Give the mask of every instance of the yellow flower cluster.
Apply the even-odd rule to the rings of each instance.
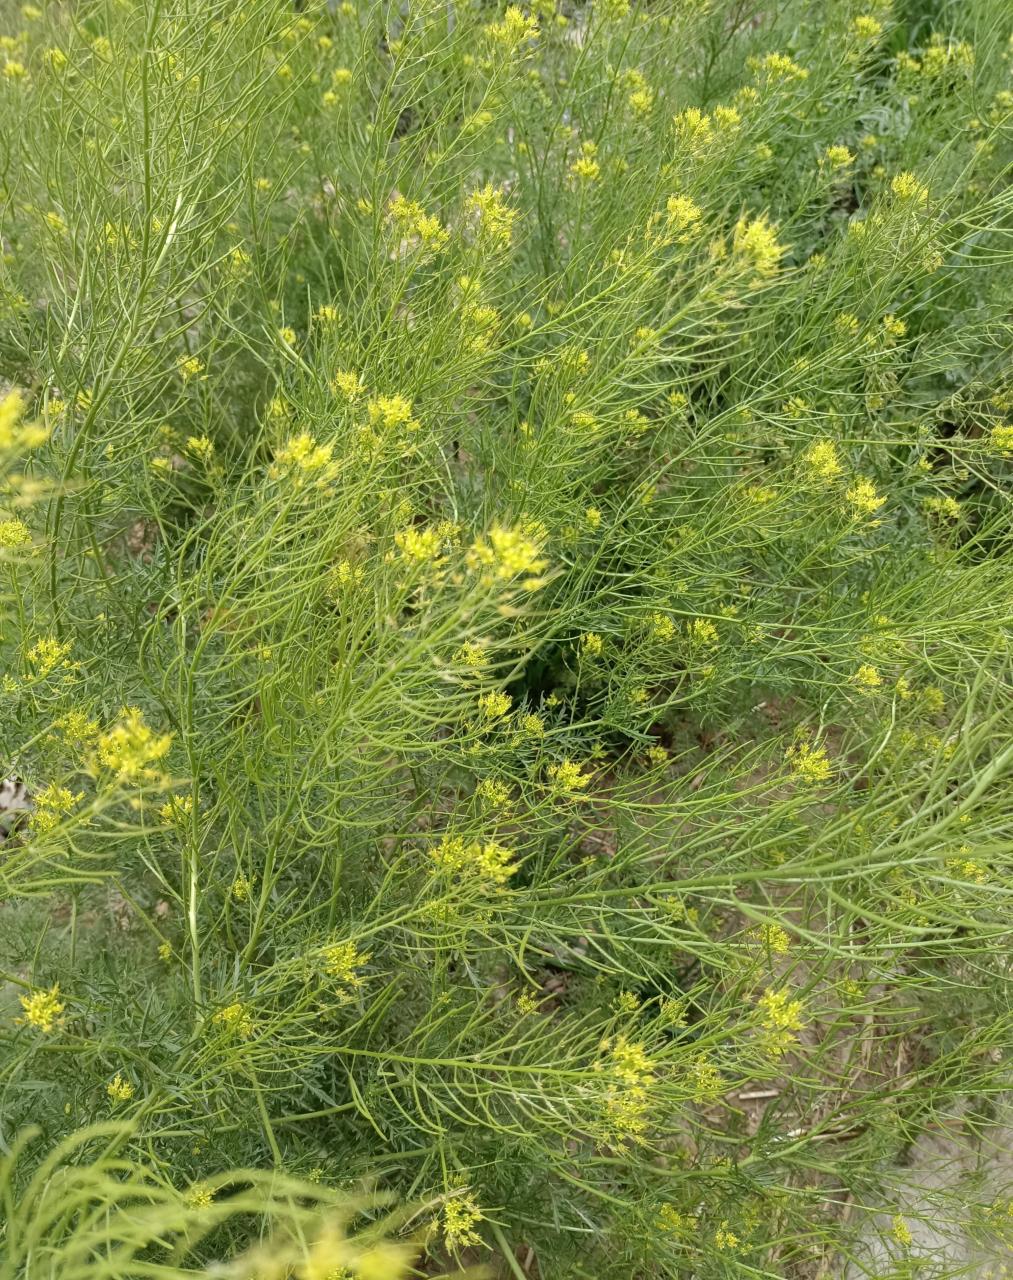
[[[394,534],[394,542],[404,559],[419,564],[441,562],[444,544],[444,539],[439,528],[434,526],[420,528],[411,526]]]
[[[370,953],[361,952],[354,941],[348,940],[331,944],[325,948],[322,954],[322,967],[325,975],[343,987],[351,989],[362,985],[363,978],[359,971],[370,960]]]
[[[173,795],[159,807],[159,815],[164,826],[183,828],[187,825],[193,810],[193,795]]]
[[[107,1096],[114,1103],[123,1103],[129,1101],[134,1095],[134,1085],[123,1076],[118,1070],[116,1074],[106,1087]]]
[[[269,478],[276,479],[288,475],[299,487],[308,480],[316,484],[324,484],[335,476],[338,464],[332,459],[332,444],[319,444],[310,433],[303,432],[291,437],[275,451],[274,460],[269,470]]]
[[[592,182],[598,179],[600,175],[600,165],[596,158],[597,152],[597,144],[590,140],[582,142],[578,155],[571,164],[569,171],[572,176],[583,182]]]
[[[61,642],[52,637],[42,637],[27,651],[26,658],[33,675],[41,679],[46,678],[59,668],[70,665],[67,660],[72,648],[72,641]]]
[[[142,713],[136,706],[122,709],[119,722],[98,738],[98,753],[101,764],[112,771],[120,781],[130,781],[154,776],[150,766],[167,755],[172,745],[172,734],[156,734],[146,723]]]
[[[753,219],[741,218],[737,221],[733,234],[732,247],[735,258],[746,266],[756,279],[766,279],[776,274],[779,269],[781,260],[787,248],[777,241],[777,228],[770,224],[765,215]]]
[[[16,550],[31,544],[31,533],[27,526],[18,518],[0,521],[0,551]]]
[[[520,47],[540,34],[537,22],[533,17],[526,15],[517,5],[509,5],[499,22],[487,25],[484,29],[487,36],[491,41],[509,52],[517,51]]]
[[[846,497],[853,509],[856,518],[871,517],[885,504],[886,498],[878,495],[872,482],[864,477],[858,477],[846,493]]]
[[[814,746],[804,738],[788,748],[786,759],[794,776],[805,783],[818,784],[827,782],[832,774],[832,768],[823,746]]]
[[[484,720],[497,720],[508,714],[511,707],[511,699],[509,695],[501,691],[491,691],[479,696],[478,703],[480,713]]]
[[[883,30],[882,23],[872,15],[857,15],[851,25],[852,32],[860,39],[870,41],[877,39]]]
[[[928,188],[917,179],[912,173],[906,171],[898,174],[891,180],[891,190],[899,202],[921,205],[927,204],[929,197]]]
[[[831,145],[824,153],[825,162],[831,169],[846,169],[853,164],[855,157],[848,147],[843,145]]]
[[[565,758],[562,762],[549,766],[547,773],[554,794],[571,794],[581,792],[588,786],[592,779],[592,775],[583,773],[581,764]]]
[[[465,202],[465,213],[472,218],[480,241],[499,248],[509,247],[512,237],[512,231],[517,212],[510,208],[502,192],[488,183],[483,188],[472,193]]]
[[[251,1039],[256,1029],[256,1025],[247,1006],[240,1002],[235,1002],[217,1011],[213,1016],[212,1022],[223,1029],[226,1033],[240,1039]]]
[[[49,833],[58,826],[63,816],[71,811],[75,805],[84,799],[84,793],[73,794],[68,789],[52,783],[33,796],[33,809],[29,821],[30,830],[37,835]]]
[[[720,642],[719,633],[713,623],[706,619],[696,618],[686,625],[690,642],[695,648],[710,649],[717,648]]]
[[[868,664],[861,664],[852,677],[852,683],[861,690],[870,692],[882,686],[882,677],[875,666]]]
[[[773,51],[762,58],[751,58],[748,64],[755,74],[770,83],[795,81],[800,82],[808,78],[810,72],[798,64],[788,55]]]
[[[471,881],[476,879],[492,886],[502,887],[517,870],[517,864],[513,862],[511,851],[494,841],[466,841],[461,838],[447,834],[438,845],[429,851],[434,871],[450,876],[459,876]]]
[[[619,1034],[614,1040],[606,1040],[602,1046],[603,1053],[594,1066],[605,1075],[604,1108],[605,1136],[610,1142],[643,1141],[650,1113],[650,1090],[655,1081],[654,1065],[642,1044]]]
[[[495,525],[485,536],[475,540],[467,555],[467,567],[473,572],[478,572],[486,585],[523,577],[521,585],[526,590],[538,589],[544,579],[528,575],[540,575],[546,568],[548,562],[542,555],[541,529],[509,528]]]
[[[590,632],[581,634],[578,645],[578,650],[581,657],[593,660],[601,657],[604,650],[604,640],[598,633]]]
[[[390,202],[388,210],[392,225],[399,235],[425,256],[432,256],[444,248],[449,240],[449,233],[436,216],[429,214],[419,203],[408,200],[398,193]]]
[[[822,482],[827,483],[834,480],[842,471],[835,444],[829,440],[818,440],[812,444],[803,456],[803,462],[810,476]]]
[[[445,1246],[449,1252],[454,1253],[460,1249],[481,1244],[481,1237],[473,1228],[485,1218],[471,1194],[463,1193],[449,1198],[445,1203],[443,1209],[443,1233]]]
[[[775,1057],[784,1056],[797,1042],[797,1033],[805,1025],[801,1000],[791,999],[788,989],[766,991],[757,1003],[761,1016],[761,1027],[764,1033],[761,1043],[764,1051]]]
[[[54,984],[49,990],[32,992],[29,996],[20,996],[20,1001],[24,1014],[15,1021],[21,1025],[28,1025],[48,1034],[61,1025],[60,1015],[64,1012],[65,1007],[60,999],[59,984]]]

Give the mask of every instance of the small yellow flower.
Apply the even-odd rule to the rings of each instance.
[[[786,759],[794,776],[804,782],[811,784],[826,783],[832,775],[832,767],[823,746],[814,746],[804,739],[802,739],[787,750]]]
[[[207,1209],[212,1205],[214,1198],[214,1191],[204,1182],[192,1183],[185,1194],[185,1202],[191,1209],[200,1210]]]
[[[864,477],[858,477],[852,487],[847,490],[846,497],[853,509],[856,517],[872,517],[886,502],[886,498],[878,495],[872,482]]]
[[[735,258],[747,265],[757,280],[766,279],[776,274],[779,269],[781,260],[787,248],[777,241],[777,228],[769,223],[765,215],[754,219],[740,218],[736,224],[733,234],[732,247]]]
[[[471,1195],[464,1193],[447,1199],[443,1208],[443,1226],[444,1244],[449,1252],[455,1253],[460,1249],[481,1244],[481,1237],[474,1229],[478,1223],[484,1220],[484,1216]]]
[[[323,970],[326,976],[347,987],[358,987],[362,985],[363,978],[359,971],[370,959],[370,953],[361,952],[354,941],[348,940],[332,944],[323,950]]]
[[[135,1090],[133,1084],[122,1076],[118,1070],[116,1074],[106,1087],[106,1091],[110,1100],[115,1103],[121,1103],[129,1101],[134,1095]]]
[[[891,190],[898,201],[922,205],[927,204],[929,197],[928,188],[917,179],[912,173],[906,171],[898,174],[891,180]]]
[[[26,658],[29,666],[36,677],[43,679],[50,675],[59,668],[68,665],[67,660],[72,648],[72,641],[61,642],[52,637],[45,637],[40,639],[27,651]]]
[[[98,754],[101,764],[113,771],[120,780],[128,781],[151,776],[150,766],[168,754],[172,744],[172,734],[156,735],[146,723],[140,710],[134,706],[122,709],[119,721],[108,731],[100,735],[98,743]]]
[[[593,660],[601,657],[604,651],[604,640],[598,633],[592,632],[582,633],[579,639],[578,648],[581,657]]]
[[[906,1249],[913,1243],[913,1236],[903,1216],[899,1214],[892,1216],[891,1233],[896,1242]]]
[[[554,794],[570,794],[582,792],[592,780],[592,775],[583,773],[581,764],[565,758],[561,763],[550,765],[547,772]]]
[[[465,842],[462,838],[446,834],[436,847],[429,850],[434,872],[460,877],[464,883],[476,882],[482,887],[502,887],[517,869],[517,864],[512,862],[512,852],[495,841],[477,841]]]
[[[31,544],[31,531],[18,517],[7,520],[0,521],[0,550],[16,550]]]
[[[222,1028],[230,1034],[242,1039],[250,1039],[255,1031],[256,1025],[248,1008],[242,1002],[235,1002],[217,1011],[213,1016],[212,1022]]]
[[[249,877],[241,873],[234,878],[230,888],[231,897],[238,902],[245,902],[249,900],[251,896],[256,876]]]
[[[717,648],[720,642],[719,634],[713,623],[706,619],[696,618],[689,623],[687,628],[690,641],[694,646],[705,649],[712,649]]]
[[[193,809],[193,795],[173,795],[160,807],[159,812],[163,825],[181,827],[187,824]]]
[[[869,664],[861,664],[852,678],[852,682],[860,689],[864,691],[871,691],[882,686],[882,678],[876,667]]]
[[[826,163],[833,169],[844,169],[850,167],[853,163],[855,158],[853,153],[845,145],[831,145],[825,152]]]
[[[852,31],[859,39],[871,41],[877,39],[883,31],[882,22],[870,15],[857,15],[852,22]]]
[[[577,158],[571,163],[569,171],[575,178],[583,182],[595,182],[600,176],[600,166],[596,158],[597,146],[593,141],[587,140],[581,144],[580,152]]]
[[[740,1246],[740,1239],[734,1232],[730,1230],[728,1220],[724,1219],[714,1236],[715,1247],[720,1251],[735,1251]]]
[[[885,334],[892,338],[901,338],[906,334],[907,328],[905,322],[899,319],[894,314],[886,314],[882,320],[882,324]]]
[[[177,361],[176,367],[183,381],[187,382],[199,378],[203,373],[205,367],[204,363],[199,357],[192,355],[186,355],[180,357]]]
[[[18,1024],[31,1026],[47,1034],[62,1025],[61,1015],[66,1008],[60,999],[59,985],[55,984],[47,991],[40,990],[19,998],[24,1011],[23,1015],[15,1020]]]
[[[538,24],[534,17],[525,15],[517,5],[509,5],[501,21],[487,25],[484,29],[485,34],[493,43],[501,45],[509,52],[516,52],[524,45],[537,37],[539,33]]]
[[[768,922],[759,927],[756,931],[755,935],[759,944],[773,955],[786,955],[790,948],[790,938],[787,932],[778,924]]]
[[[818,440],[812,444],[803,456],[802,460],[809,474],[816,479],[825,483],[833,481],[842,471],[835,444],[829,440]]]
[[[485,720],[497,720],[509,713],[512,701],[509,695],[501,691],[491,691],[480,696],[478,702],[480,713]]]

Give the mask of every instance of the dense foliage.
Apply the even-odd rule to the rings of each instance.
[[[1013,1241],[1011,1192],[969,1172],[998,1129],[1013,1039],[1009,954],[1013,851],[1010,661],[1013,401],[1009,335],[1013,21],[1000,0],[675,1],[516,5],[245,0],[42,0],[5,9],[0,51],[0,369],[3,842],[0,846],[0,1149],[37,1126],[8,1168],[4,1277],[178,1276],[240,1256],[280,1214],[291,1248],[240,1263],[236,1276],[432,1275],[474,1264],[513,1278],[952,1275],[963,1265],[937,1240],[959,1235],[997,1259]],[[967,1147],[964,1174],[915,1186],[903,1168],[919,1140],[942,1131]],[[393,1201],[384,1246],[342,1244],[328,1211],[372,1221]]]

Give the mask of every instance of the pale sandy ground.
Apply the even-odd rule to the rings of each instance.
[[[894,1211],[901,1210],[913,1240],[907,1256],[922,1263],[913,1273],[919,1276],[962,1274],[972,1280],[998,1280],[1013,1276],[1013,1246],[1006,1250],[993,1239],[985,1240],[972,1219],[981,1215],[966,1207],[1001,1203],[1000,1212],[1005,1214],[1013,1196],[1013,1115],[1006,1109],[1007,1124],[989,1129],[976,1152],[965,1136],[954,1137],[944,1128],[922,1137],[914,1144],[907,1167],[895,1170],[889,1193]],[[898,1267],[906,1252],[891,1244],[891,1217],[872,1219],[860,1233],[857,1252],[862,1262],[848,1266],[843,1273],[844,1280],[863,1280],[867,1277],[907,1276],[912,1273]],[[1007,1235],[1013,1242],[1013,1229]]]

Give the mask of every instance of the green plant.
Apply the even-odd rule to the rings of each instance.
[[[0,847],[0,962],[8,988],[0,1032],[3,1144],[32,1122],[87,1185],[152,1185],[175,1233],[186,1194],[250,1169],[251,1197],[282,1195],[316,1218],[363,1178],[421,1212],[403,1227],[434,1268],[482,1262],[503,1276],[820,1276],[930,1265],[910,1221],[1002,1241],[1006,1200],[961,1181],[913,1196],[898,1172],[917,1138],[958,1117],[969,1148],[998,1126],[1009,1045],[1010,721],[1010,20],[1000,3],[821,6],[700,0],[495,8],[479,5],[82,0],[11,15],[0,48],[2,403],[3,767],[31,796]],[[243,1208],[192,1239],[189,1270],[244,1256],[263,1229]],[[118,1275],[170,1264],[149,1239]],[[15,1251],[10,1275],[52,1274]],[[9,1173],[15,1199],[33,1174],[24,1158]]]

